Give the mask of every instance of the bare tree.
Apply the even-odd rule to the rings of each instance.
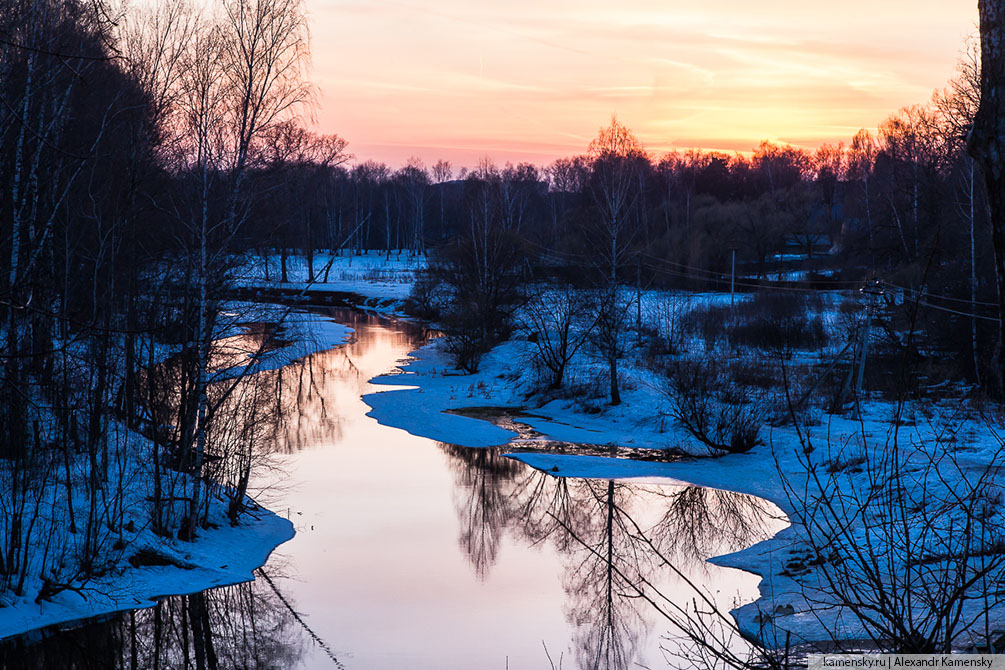
[[[866,213],[866,224],[868,232],[869,248],[872,263],[875,264],[874,226],[872,217],[870,184],[870,180],[874,167],[877,150],[875,142],[868,130],[860,129],[853,138],[849,148],[848,167],[849,178],[862,180],[864,191],[864,202]]]
[[[422,161],[414,157],[409,159],[408,163],[396,173],[397,180],[411,208],[411,220],[409,228],[410,251],[414,254],[425,253],[425,207],[426,191],[429,184],[429,175]]]
[[[632,302],[625,294],[618,285],[614,284],[594,291],[592,296],[594,321],[589,337],[595,351],[600,358],[607,366],[609,381],[609,399],[611,405],[617,405],[621,403],[618,363],[625,353],[625,336],[630,318],[629,313]]]
[[[441,159],[432,167],[432,174],[433,178],[438,185],[439,196],[440,224],[440,235],[445,238],[446,234],[445,223],[445,206],[444,201],[445,189],[444,184],[452,179],[453,173],[451,162]]]
[[[313,224],[314,211],[325,204],[319,194],[323,193],[324,184],[334,169],[347,162],[351,157],[347,150],[347,141],[335,134],[319,134],[306,130],[290,118],[270,127],[263,133],[259,161],[275,182],[271,200],[279,201],[281,206],[269,209],[273,232],[278,232],[280,251],[280,281],[287,282],[287,263],[291,243],[307,253],[307,271],[304,281],[311,283],[315,281],[314,255],[316,228]]]
[[[985,200],[977,162],[965,152],[967,140],[980,104],[980,44],[976,39],[970,39],[957,67],[955,75],[947,87],[933,95],[933,103],[939,111],[940,125],[947,150],[953,155],[963,157],[962,189],[957,188],[957,193],[962,192],[961,210],[969,224],[970,277],[971,349],[975,378],[981,384],[981,366],[979,361],[977,292],[979,283],[977,273],[977,240],[978,200]]]
[[[521,328],[535,347],[534,360],[549,374],[548,389],[561,389],[568,364],[590,336],[593,325],[581,323],[588,314],[588,304],[581,294],[571,287],[545,286],[530,287],[528,298],[517,317]]]
[[[613,118],[608,128],[603,128],[589,146],[589,154],[592,164],[590,187],[593,198],[601,217],[598,249],[604,263],[610,284],[618,282],[618,269],[625,261],[628,247],[634,237],[629,214],[639,198],[637,175],[643,164],[648,164],[648,158],[641,144],[627,128]]]
[[[896,423],[889,426],[886,437],[871,438],[863,429],[857,439],[841,449],[831,446],[818,450],[802,435],[800,457],[803,473],[782,472],[795,522],[800,525],[804,549],[802,562],[796,560],[789,568],[800,582],[811,611],[828,611],[882,651],[916,653],[948,653],[962,646],[987,644],[990,640],[990,613],[1002,602],[999,592],[988,587],[1005,577],[1005,555],[1000,551],[1005,537],[1000,515],[1001,486],[997,479],[1003,451],[1000,447],[983,466],[975,467],[957,450],[957,438],[965,422],[950,416],[941,420],[932,439],[901,444]]]
[[[205,493],[201,486],[209,420],[208,375],[221,288],[225,281],[233,241],[249,209],[243,182],[263,133],[310,99],[311,89],[302,79],[308,55],[306,19],[299,0],[233,0],[225,3],[220,22],[209,22],[190,42],[182,85],[183,124],[178,129],[188,140],[179,156],[181,170],[192,178],[193,197],[190,209],[179,217],[190,229],[195,315],[195,329],[187,352],[192,362],[187,398],[182,404],[182,449],[194,481],[183,531],[186,536],[194,536]]]

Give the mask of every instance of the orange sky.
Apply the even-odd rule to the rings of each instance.
[[[441,157],[471,167],[485,154],[499,163],[523,160],[545,165],[558,157],[584,152],[589,141],[614,113],[653,151],[692,147],[747,152],[765,138],[807,147],[849,139],[859,127],[872,127],[901,106],[923,102],[951,76],[966,37],[976,30],[976,0],[580,0],[306,0],[312,28],[313,79],[319,86],[318,130],[345,136],[358,160],[376,159],[397,167],[414,155],[430,165]]]

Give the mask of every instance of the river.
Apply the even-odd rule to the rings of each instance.
[[[508,458],[498,449],[473,449],[440,443],[385,426],[368,417],[362,395],[392,388],[368,384],[372,377],[390,372],[427,338],[417,326],[347,310],[331,310],[331,317],[356,329],[350,343],[264,374],[276,375],[279,414],[251,490],[261,503],[294,521],[297,536],[274,552],[254,582],[165,599],[156,607],[121,614],[66,629],[44,631],[0,643],[0,661],[9,667],[254,668],[438,669],[443,668],[662,668],[685,643],[660,611],[689,606],[694,594],[687,582],[698,584],[725,611],[757,597],[757,576],[707,563],[706,558],[748,547],[784,526],[776,506],[746,495],[655,480],[586,480],[558,478]]]

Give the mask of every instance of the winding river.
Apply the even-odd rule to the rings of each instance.
[[[253,582],[163,600],[158,606],[0,643],[0,664],[8,667],[131,668],[341,668],[349,669],[534,668],[662,668],[687,644],[661,613],[692,602],[690,582],[703,587],[724,611],[757,597],[757,576],[707,563],[706,558],[742,549],[773,534],[784,525],[775,506],[750,496],[656,480],[584,480],[557,478],[505,457],[501,450],[464,448],[417,437],[370,419],[362,395],[390,388],[368,384],[371,377],[390,372],[427,338],[415,325],[334,309],[329,316],[356,329],[351,342],[274,370],[279,412],[253,488],[256,499],[294,522],[297,537],[277,549]]]

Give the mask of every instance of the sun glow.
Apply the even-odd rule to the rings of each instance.
[[[313,33],[314,77],[321,89],[317,123],[322,130],[345,136],[354,155],[401,165],[412,155],[431,163],[440,158],[471,166],[484,154],[499,160],[542,162],[584,151],[591,137],[615,112],[654,152],[683,147],[746,152],[768,137],[810,148],[825,142],[847,141],[859,127],[873,127],[901,106],[923,102],[951,76],[965,39],[974,31],[977,4],[969,0],[853,0],[843,3],[727,0],[703,4],[636,0],[615,5],[594,0],[515,0],[505,3],[465,3],[458,0],[383,2],[309,0]]]

